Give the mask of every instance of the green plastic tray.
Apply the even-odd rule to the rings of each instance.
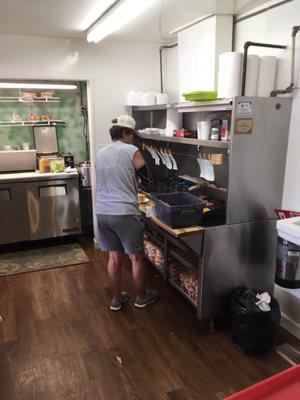
[[[196,92],[183,93],[182,96],[184,96],[186,102],[187,101],[203,101],[216,100],[217,98],[217,92],[213,91],[194,91]]]

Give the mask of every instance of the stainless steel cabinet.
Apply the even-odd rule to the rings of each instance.
[[[180,138],[169,138],[150,135],[140,135],[141,139],[153,141],[153,145],[158,146],[158,141],[167,141],[167,145],[176,156],[180,175],[188,174],[197,178],[200,172],[196,158],[199,151],[203,154],[223,153],[222,165],[214,166],[215,182],[219,188],[204,189],[202,194],[210,194],[213,198],[226,200],[226,224],[223,220],[208,223],[204,228],[203,234],[193,246],[203,252],[199,270],[199,300],[197,314],[200,319],[219,317],[224,313],[230,291],[239,286],[249,286],[259,290],[272,292],[274,285],[276,258],[276,215],[274,209],[281,206],[291,110],[291,98],[250,98],[238,97],[230,101],[219,100],[210,102],[188,103],[173,106],[183,113],[183,126],[187,129],[194,129],[197,121],[207,119],[210,112],[216,113],[221,111],[220,118],[225,111],[228,118],[231,112],[231,141],[226,143]],[[145,109],[141,108],[133,108],[135,119],[143,126]],[[157,167],[152,162],[150,171],[154,179],[158,176]],[[171,176],[162,167],[159,172],[161,176]]]
[[[5,244],[9,243],[29,240],[29,233],[28,226],[26,202],[25,200],[24,183],[2,183],[0,186],[0,244]]]
[[[81,232],[81,224],[79,194],[78,179],[70,179],[56,180],[37,182],[29,182],[25,184],[25,189],[28,213],[30,240],[35,240],[61,236],[66,236],[72,234],[77,234]]]

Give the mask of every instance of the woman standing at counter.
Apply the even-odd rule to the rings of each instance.
[[[143,308],[159,299],[156,291],[146,291],[145,278],[145,270],[143,254],[143,224],[138,206],[137,195],[137,185],[135,175],[136,170],[144,166],[145,162],[137,147],[132,145],[136,124],[134,119],[126,114],[112,121],[114,125],[110,129],[112,143],[98,151],[96,161],[97,190],[96,211],[98,222],[101,251],[109,251],[108,271],[113,293],[110,309],[115,311],[120,310],[129,297],[126,292],[121,292],[121,266],[124,256],[124,252],[129,255],[132,265],[132,272],[137,294],[134,305],[139,308]]]

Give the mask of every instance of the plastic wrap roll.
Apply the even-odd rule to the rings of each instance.
[[[218,84],[218,98],[229,98],[241,95],[240,94],[241,88],[242,58],[242,53],[236,52],[228,52],[220,54],[219,59]]]
[[[168,103],[168,94],[164,93],[157,93],[156,96],[156,104],[159,105],[163,105]]]
[[[249,96],[254,97],[257,95],[258,71],[259,73],[259,56],[257,55],[248,55],[247,60],[247,70],[246,79],[245,92],[245,96]]]
[[[275,85],[276,65],[277,60],[275,56],[264,56],[260,58],[259,69],[257,89],[257,97],[269,97],[272,90],[274,90]]]

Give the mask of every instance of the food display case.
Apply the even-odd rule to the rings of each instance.
[[[254,98],[238,97],[233,99],[227,99],[205,102],[184,103],[165,106],[174,108],[183,115],[183,127],[189,130],[195,129],[197,122],[226,114],[230,124],[229,141],[201,140],[197,139],[140,133],[137,144],[145,157],[152,180],[152,187],[157,183],[168,182],[175,177],[188,177],[199,183],[198,195],[214,199],[222,205],[216,214],[208,218],[204,217],[197,232],[192,230],[177,237],[149,219],[145,220],[147,234],[160,235],[161,245],[165,255],[164,277],[196,306],[198,319],[214,319],[224,313],[227,298],[231,290],[238,286],[248,286],[265,291],[273,292],[276,258],[276,216],[274,209],[281,205],[282,197],[292,98]],[[144,107],[133,107],[132,113],[140,129],[148,128],[148,123],[158,121],[158,128],[163,129],[166,119],[161,108],[151,110]],[[177,163],[177,170],[170,170],[164,165],[157,166],[148,150],[149,146],[171,152]],[[200,179],[201,172],[199,158],[210,159],[213,154],[221,155],[222,162],[214,165],[214,180],[203,185],[203,179]],[[180,263],[174,264],[173,256]],[[198,291],[194,289],[198,284]]]

